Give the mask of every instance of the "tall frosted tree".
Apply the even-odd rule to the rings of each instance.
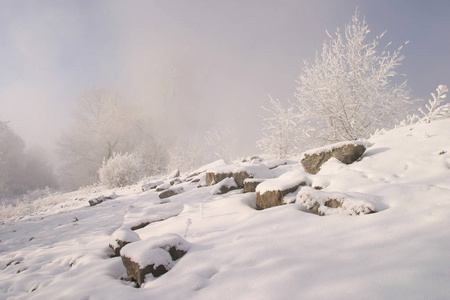
[[[380,40],[384,33],[370,40],[368,35],[370,31],[364,19],[361,19],[357,10],[343,32],[338,28],[334,35],[328,34],[329,39],[323,43],[322,52],[311,62],[305,62],[302,74],[299,78],[296,96],[299,102],[301,126],[315,131],[305,141],[313,139],[319,140],[319,144],[348,140],[353,140],[367,137],[378,128],[392,126],[400,107],[404,106],[409,98],[406,81],[401,80],[396,70],[404,58],[400,53],[402,46],[392,52],[387,50],[389,44],[385,47],[380,47]]]

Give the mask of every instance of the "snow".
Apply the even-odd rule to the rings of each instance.
[[[226,165],[225,161],[223,159],[219,159],[219,160],[213,162],[209,164],[203,166],[197,169],[196,172],[199,173],[205,172],[211,169],[221,166]]]
[[[88,207],[87,200],[109,192],[100,188],[59,196],[59,204],[54,201],[27,214],[5,214],[0,225],[0,299],[276,299],[447,299],[450,292],[449,278],[450,262],[450,218],[450,119],[399,128],[370,138],[371,145],[360,160],[348,166],[330,158],[316,175],[305,175],[299,162],[295,160],[271,170],[275,179],[266,179],[264,183],[279,180],[274,186],[282,186],[304,175],[315,185],[324,185],[320,192],[302,186],[297,192],[313,191],[316,197],[332,194],[374,205],[377,213],[354,216],[343,214],[320,216],[309,213],[304,205],[298,202],[259,211],[254,209],[256,193],[211,195],[212,186],[199,188],[188,182],[180,183],[186,192],[171,197],[169,203],[153,204],[159,197],[155,190],[142,192],[141,185],[136,185],[114,190],[118,198]],[[119,278],[127,276],[120,257],[111,258],[108,243],[116,230],[139,222],[164,219],[133,231],[143,240],[130,243],[123,248],[135,249],[139,260],[150,259],[159,263],[167,263],[168,257],[160,251],[151,256],[142,248],[174,234],[181,236],[190,244],[190,249],[166,274],[148,281],[139,289]]]
[[[353,145],[358,146],[356,145],[361,145],[367,148],[370,147],[370,143],[366,141],[356,140],[358,141],[350,141],[340,142],[322,147],[317,148],[306,151],[303,153],[303,157],[308,155],[309,156],[319,154],[325,152],[330,152],[335,149],[340,148],[347,145]]]
[[[110,240],[109,244],[111,245],[115,245],[117,247],[119,246],[117,242],[117,241],[130,242],[135,242],[140,240],[140,239],[139,235],[130,229],[125,227],[121,227],[112,234]]]
[[[287,164],[289,162],[285,159],[273,159],[271,160],[262,162],[270,169],[272,169],[278,167],[278,166]]]
[[[284,173],[284,174],[276,178],[266,180],[260,184],[256,188],[256,192],[262,194],[268,191],[287,190],[303,183],[307,184],[311,182],[310,181],[303,169],[299,169]]]
[[[158,190],[161,191],[169,189],[172,185],[168,182],[166,183],[161,184],[155,188]]]
[[[156,204],[154,206],[150,206],[150,208],[144,209],[141,207],[129,207],[129,211],[125,214],[124,219],[122,226],[128,228],[132,228],[138,226],[142,224],[155,222],[165,220],[165,219],[179,215],[183,210],[183,204],[177,203],[172,203],[168,203]]]
[[[251,176],[249,177],[258,178],[273,178],[274,176],[270,169],[264,164],[259,164],[253,165],[255,164],[249,164],[251,165],[244,164],[236,169],[234,172],[246,172]]]

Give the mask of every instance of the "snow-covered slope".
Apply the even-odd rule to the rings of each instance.
[[[323,192],[335,192],[369,202],[377,209],[377,213],[355,216],[343,214],[320,216],[309,213],[301,204],[295,203],[259,211],[253,209],[256,195],[236,190],[223,195],[211,195],[212,186],[199,188],[188,182],[180,184],[186,192],[169,198],[170,202],[159,201],[158,193],[151,191],[142,192],[137,186],[115,191],[118,197],[93,207],[87,206],[87,201],[72,200],[74,205],[57,206],[18,220],[4,222],[0,227],[0,299],[448,299],[450,289],[450,119],[401,128],[370,138],[371,145],[360,161],[347,166],[332,158],[317,175],[307,175],[314,186],[321,186]],[[139,290],[120,278],[127,276],[120,257],[109,258],[111,251],[108,247],[111,234],[145,211],[158,215],[158,208],[168,219],[153,223],[135,231],[142,240],[171,233],[183,236],[191,245],[189,252],[175,263],[169,272],[158,278],[147,277],[147,281]],[[272,171],[278,176],[290,170],[301,169],[299,162],[278,167]]]

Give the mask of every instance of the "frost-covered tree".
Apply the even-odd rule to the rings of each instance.
[[[237,140],[235,133],[230,128],[225,126],[218,127],[212,128],[206,132],[205,140],[208,146],[209,145],[212,150],[214,158],[219,159],[223,159],[227,161],[231,160],[235,146],[236,146]]]
[[[426,112],[421,108],[418,109],[423,116],[422,122],[429,123],[433,120],[441,119],[450,117],[450,103],[443,104],[447,96],[448,89],[446,85],[439,85],[436,90],[436,94],[431,92],[432,99],[428,99],[428,104],[426,104]]]
[[[98,170],[100,182],[110,188],[121,187],[132,184],[142,178],[145,174],[145,169],[141,159],[138,155],[125,153],[127,154],[114,153],[113,156],[103,162],[102,167]]]
[[[138,137],[142,129],[136,120],[137,112],[133,110],[119,97],[113,92],[101,87],[95,87],[81,92],[77,100],[77,105],[73,113],[73,122],[69,128],[63,132],[58,144],[58,152],[61,163],[60,177],[65,188],[72,189],[84,185],[91,184],[98,181],[98,170],[102,164],[103,160],[108,160],[116,152],[132,152],[137,144],[141,144],[143,138]]]
[[[299,116],[295,111],[294,106],[289,102],[289,108],[284,108],[278,99],[275,100],[270,97],[270,102],[271,106],[269,109],[261,107],[270,114],[263,119],[263,126],[262,130],[263,138],[257,142],[257,147],[264,151],[265,153],[274,155],[278,158],[285,158],[298,153],[300,145],[300,138],[301,130],[298,126]]]
[[[357,10],[351,20],[342,33],[338,28],[334,35],[327,33],[330,39],[324,42],[321,55],[317,54],[315,60],[311,62],[305,62],[303,72],[299,78],[296,97],[299,101],[301,123],[303,127],[311,126],[307,123],[313,124],[315,132],[311,136],[323,143],[357,139],[367,137],[378,128],[393,126],[397,111],[407,102],[408,96],[406,81],[400,81],[396,69],[404,58],[400,53],[402,46],[392,52],[387,50],[389,43],[382,49],[379,44],[384,33],[370,41],[368,35],[370,31],[364,19],[361,20]]]

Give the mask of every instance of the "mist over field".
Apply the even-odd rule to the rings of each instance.
[[[58,176],[64,165],[61,161],[61,143],[65,135],[73,135],[73,127],[78,127],[75,115],[80,95],[99,86],[119,98],[134,115],[132,120],[138,120],[141,131],[137,144],[154,143],[164,144],[167,154],[170,149],[195,147],[185,145],[195,140],[203,146],[208,133],[225,132],[232,140],[226,155],[233,159],[262,152],[255,144],[264,136],[261,131],[264,111],[261,107],[269,107],[269,95],[286,105],[287,99],[294,100],[298,81],[305,61],[312,60],[328,37],[326,31],[331,33],[347,24],[357,8],[370,26],[371,39],[387,30],[382,45],[392,42],[392,50],[407,42],[401,53],[406,56],[397,70],[407,81],[411,98],[427,100],[438,84],[446,84],[449,77],[449,41],[443,37],[449,25],[448,14],[450,7],[446,1],[433,1],[426,3],[403,1],[377,1],[320,1],[244,1],[211,2],[199,1],[136,1],[129,3],[102,1],[56,3],[52,1],[3,1],[0,16],[0,38],[4,41],[0,53],[2,72],[0,76],[0,119],[22,139],[27,150],[38,149],[43,164],[48,164]],[[213,159],[216,151],[205,146],[205,161]],[[135,149],[129,145],[113,149],[114,152],[131,152]],[[106,150],[95,159],[97,168],[103,157],[109,158]],[[424,102],[416,102],[417,108]]]

